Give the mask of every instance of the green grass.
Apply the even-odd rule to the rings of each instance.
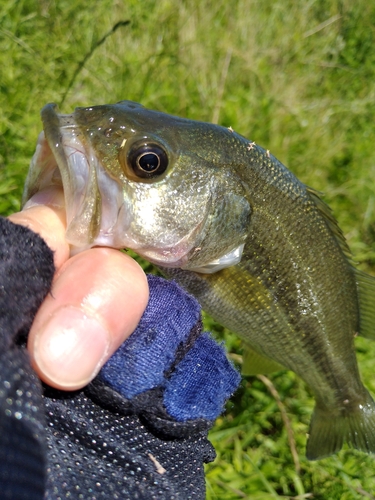
[[[360,267],[375,274],[375,128],[375,4],[366,0],[216,0],[102,1],[88,7],[87,1],[53,0],[2,0],[0,11],[0,213],[6,215],[18,209],[24,180],[40,128],[39,110],[45,103],[55,101],[65,113],[79,105],[93,105],[132,99],[153,108],[189,118],[213,121],[229,126],[268,149],[306,183],[325,193],[325,200],[331,205]],[[304,383],[290,372],[281,372],[270,377],[280,399],[279,404],[260,378],[247,378],[210,434],[218,455],[216,462],[207,466],[207,499],[243,499],[303,498],[349,500],[375,497],[374,458],[346,448],[334,457],[312,464],[303,457],[313,400]],[[358,338],[358,356],[365,384],[375,395],[375,379],[373,375],[374,344]],[[238,359],[240,341],[207,318],[205,324],[227,343],[228,350]],[[293,460],[290,442],[280,406],[290,423],[298,454]],[[120,20],[131,24],[121,26],[98,45]]]

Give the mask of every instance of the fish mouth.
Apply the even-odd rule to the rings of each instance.
[[[172,243],[162,245],[143,243],[132,233],[131,226],[134,216],[131,200],[124,194],[124,190],[120,182],[107,173],[76,121],[75,114],[60,114],[56,105],[51,103],[46,105],[41,112],[44,131],[39,135],[35,153],[32,159],[23,195],[23,207],[35,193],[51,186],[62,186],[64,194],[67,225],[66,238],[71,247],[71,253],[74,254],[95,246],[103,246],[115,248],[130,248],[157,265],[168,267],[184,267],[188,261],[188,254],[194,250],[194,242],[205,224],[205,218],[187,234],[178,238]]]
[[[59,114],[56,104],[47,104],[41,111],[44,130],[39,136],[35,153],[31,163],[23,197],[23,205],[37,192],[52,185],[62,185],[65,199],[67,223],[66,238],[72,248],[72,253],[76,253],[96,245],[123,248],[123,242],[119,240],[118,225],[124,230],[129,226],[129,218],[124,206],[124,200],[122,190],[118,182],[107,174],[91,147],[87,142],[75,120],[74,113],[67,115]],[[103,200],[111,201],[103,204]]]

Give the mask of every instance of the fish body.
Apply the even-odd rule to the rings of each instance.
[[[117,104],[76,109],[72,115],[58,115],[54,105],[47,105],[42,111],[44,130],[39,139],[24,191],[24,203],[36,192],[55,182],[63,184],[67,205],[67,237],[74,251],[101,245],[132,249],[154,263],[191,293],[216,320],[242,337],[248,351],[244,369],[249,373],[270,371],[283,367],[293,370],[309,384],[316,398],[307,447],[307,458],[318,459],[338,451],[345,441],[362,451],[375,452],[375,404],[360,380],[354,348],[354,338],[358,333],[375,338],[375,279],[355,270],[350,261],[348,247],[329,209],[314,190],[307,187],[267,151],[229,129],[211,124],[189,120],[149,110],[136,103],[123,101]]]

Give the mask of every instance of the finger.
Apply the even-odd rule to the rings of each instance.
[[[128,256],[116,250],[105,248],[95,248],[81,253],[73,257],[62,266],[55,279],[51,293],[45,300],[37,314],[29,335],[28,346],[34,368],[42,380],[57,388],[69,390],[79,389],[91,381],[105,362],[119,346],[135,329],[148,301],[148,286],[146,277],[138,264]]]
[[[43,238],[54,253],[54,262],[57,270],[69,257],[69,245],[65,239],[66,222],[65,211],[64,197],[62,189],[58,187],[51,187],[39,192],[28,201],[22,211],[9,216],[9,219],[14,223],[23,225],[37,233]]]

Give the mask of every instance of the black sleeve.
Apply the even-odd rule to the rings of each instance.
[[[4,498],[22,500],[71,498],[76,499],[205,499],[204,463],[215,459],[215,452],[206,435],[229,396],[239,384],[239,375],[227,360],[223,349],[207,334],[201,334],[200,306],[177,285],[149,275],[150,301],[138,327],[106,364],[93,382],[81,391],[65,392],[41,386],[30,367],[24,343],[27,332],[37,308],[49,290],[54,270],[52,253],[38,236],[22,227],[0,219],[0,289],[1,293],[0,406],[0,490]]]
[[[44,495],[46,476],[46,445],[44,412],[41,391],[41,384],[31,368],[27,353],[23,346],[25,339],[33,318],[43,299],[49,291],[54,271],[53,254],[41,238],[25,227],[13,224],[6,219],[0,218],[0,483],[1,499],[41,499]]]

